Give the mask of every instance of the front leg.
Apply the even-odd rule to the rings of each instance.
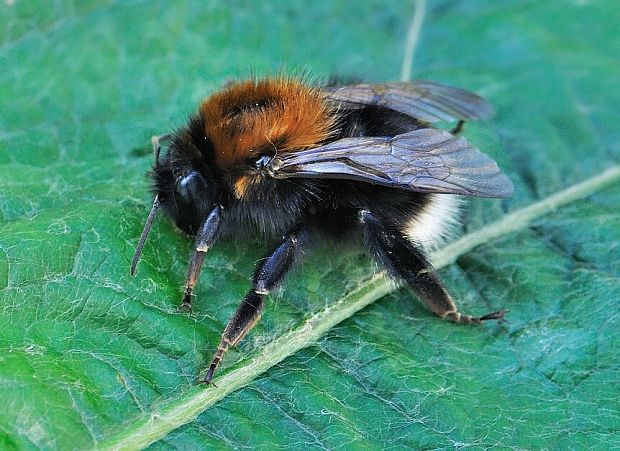
[[[182,309],[191,310],[191,298],[193,293],[193,289],[198,279],[206,253],[218,236],[220,225],[221,225],[222,207],[218,205],[214,207],[207,217],[202,223],[196,235],[194,249],[188,268],[181,307]]]
[[[309,233],[305,228],[301,227],[288,233],[275,250],[257,264],[252,280],[252,285],[238,309],[228,323],[223,333],[220,343],[211,363],[203,382],[209,384],[219,363],[229,346],[237,344],[252,328],[260,318],[263,306],[263,297],[277,287],[309,241]]]

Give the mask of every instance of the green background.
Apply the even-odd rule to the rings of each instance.
[[[181,125],[202,98],[230,79],[254,74],[303,73],[324,79],[333,73],[375,81],[398,80],[414,5],[406,1],[268,2],[185,1],[181,2],[15,1],[0,5],[0,448],[90,448],[122,432],[131,435],[136,421],[154,416],[192,387],[216,347],[222,329],[248,287],[248,277],[265,247],[259,243],[219,243],[208,255],[191,316],[177,311],[191,243],[164,220],[155,223],[136,278],[129,277],[128,266],[150,203],[145,172],[151,164],[149,137]],[[507,323],[464,328],[434,318],[404,290],[397,290],[334,328],[317,343],[293,355],[152,445],[154,449],[220,447],[403,448],[620,448],[620,313],[620,188],[616,184],[535,221],[531,227],[487,243],[440,272],[464,313],[481,314],[504,307],[510,310]],[[595,175],[620,162],[619,115],[620,3],[614,0],[492,1],[429,1],[414,61],[413,75],[478,91],[499,110],[492,120],[467,126],[464,135],[499,162],[515,183],[515,195],[506,201],[473,199],[464,213],[464,232],[478,229],[506,214]],[[334,250],[322,244],[270,299],[261,323],[225,359],[220,374],[240,366],[262,346],[342,297],[376,269],[359,249]]]

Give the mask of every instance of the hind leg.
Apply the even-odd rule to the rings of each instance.
[[[454,322],[470,324],[478,324],[488,320],[502,320],[506,311],[502,310],[477,317],[461,314],[450,296],[442,285],[432,267],[421,250],[408,240],[394,227],[382,221],[366,209],[359,212],[359,219],[363,226],[366,244],[370,247],[376,259],[385,267],[392,276],[403,279],[413,290],[430,310],[437,315]]]

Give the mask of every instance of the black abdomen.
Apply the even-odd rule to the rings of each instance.
[[[360,105],[360,108],[341,111],[339,119],[339,132],[332,140],[336,140],[349,137],[360,137],[367,136],[376,137],[383,136],[392,137],[404,133],[422,128],[428,127],[428,124],[406,115],[384,107]]]

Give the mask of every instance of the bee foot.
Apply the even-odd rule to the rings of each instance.
[[[480,321],[495,320],[502,322],[505,322],[505,313],[508,311],[505,309],[501,309],[501,310],[487,314],[478,318]]]
[[[179,306],[179,311],[190,314],[192,313],[192,309],[191,302],[189,302],[183,301]]]

